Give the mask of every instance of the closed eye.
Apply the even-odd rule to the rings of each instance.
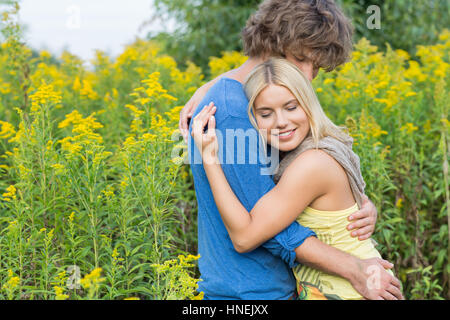
[[[294,56],[294,57],[298,62],[302,62],[306,60],[304,57],[300,57]]]

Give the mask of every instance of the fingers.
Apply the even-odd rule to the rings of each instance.
[[[213,103],[212,105],[212,101],[209,105],[204,106],[204,107],[197,115],[194,119],[195,123],[198,124],[202,124],[202,126],[205,126],[207,121],[209,120],[209,113],[211,110]]]
[[[383,291],[381,294],[381,297],[385,300],[399,300],[396,297],[387,291]]]
[[[362,219],[371,217],[370,216],[370,214],[369,210],[366,209],[366,207],[362,207],[360,210],[352,214],[348,217],[348,220],[353,221]]]
[[[187,138],[189,130],[188,126],[189,124],[189,120],[192,116],[192,112],[193,106],[192,99],[191,99],[180,112],[179,127],[181,133],[186,143],[187,143]]]
[[[358,235],[358,240],[361,241],[369,239],[372,235],[374,230],[371,227],[371,231],[368,232],[361,235]]]
[[[399,289],[401,289],[401,283],[397,278],[393,276],[391,280],[391,284]]]
[[[216,109],[213,102],[210,103],[210,104],[206,106],[198,113],[194,119],[192,127],[192,136],[199,134],[198,135],[204,134],[203,133],[205,127],[209,121],[211,116],[215,113]],[[215,123],[214,121],[214,125],[215,127]]]
[[[381,264],[383,268],[388,269],[394,268],[393,267],[394,265],[388,261],[383,259],[377,258],[379,259],[377,259],[380,264]],[[393,278],[395,278],[394,276]]]
[[[371,225],[372,219],[369,217],[365,217],[367,218],[362,218],[348,225],[347,228],[348,230],[359,229],[364,227],[369,226]]]
[[[210,135],[215,135],[215,119],[214,115],[210,115],[208,123],[208,130],[207,134]],[[212,114],[213,112],[215,107],[214,106],[211,112]]]
[[[390,285],[387,290],[395,299],[396,300],[404,300],[404,298],[401,292],[400,288],[397,287],[393,285]]]
[[[374,230],[371,224],[368,226],[360,228],[359,229],[352,232],[351,235],[353,237],[358,237],[359,240],[364,240],[369,238],[372,234]]]
[[[403,293],[402,295],[401,288],[401,283],[395,276],[391,276],[389,285],[387,287],[383,296],[386,300],[404,300]],[[382,264],[386,263],[393,266],[394,265],[390,263],[385,260],[383,260]]]

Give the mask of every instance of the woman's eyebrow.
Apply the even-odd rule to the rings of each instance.
[[[264,106],[259,106],[261,107],[255,107],[255,110],[272,110],[272,108]]]
[[[284,104],[283,107],[288,105],[289,104],[293,102],[297,102],[297,100],[295,99],[293,99],[289,101]]]
[[[255,106],[255,110],[272,110],[273,108],[265,106]],[[284,107],[292,103],[293,102],[297,102],[297,100],[295,99],[291,99],[293,100],[290,100],[283,104],[282,107]]]

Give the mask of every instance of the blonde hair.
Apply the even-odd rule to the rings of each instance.
[[[299,68],[285,59],[272,58],[257,66],[249,75],[246,80],[244,87],[245,92],[249,101],[248,110],[249,119],[254,127],[258,129],[257,123],[254,114],[254,102],[260,92],[270,85],[276,85],[286,87],[294,95],[306,114],[309,120],[311,137],[317,147],[320,139],[329,136],[333,137],[344,143],[351,139],[344,131],[346,127],[340,127],[336,125],[328,118],[323,110],[311,84]]]

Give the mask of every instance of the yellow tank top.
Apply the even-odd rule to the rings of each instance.
[[[351,237],[350,232],[346,228],[349,223],[348,216],[358,210],[358,205],[356,204],[346,210],[332,211],[324,211],[318,210],[308,207],[298,216],[297,221],[302,225],[309,228],[315,232],[319,240],[329,245],[362,259],[381,257],[379,253],[376,249],[371,239],[361,241],[356,237]],[[351,286],[350,282],[343,278],[328,274],[318,270],[301,265],[293,269],[297,282],[298,291],[300,299],[362,299],[362,296]]]

